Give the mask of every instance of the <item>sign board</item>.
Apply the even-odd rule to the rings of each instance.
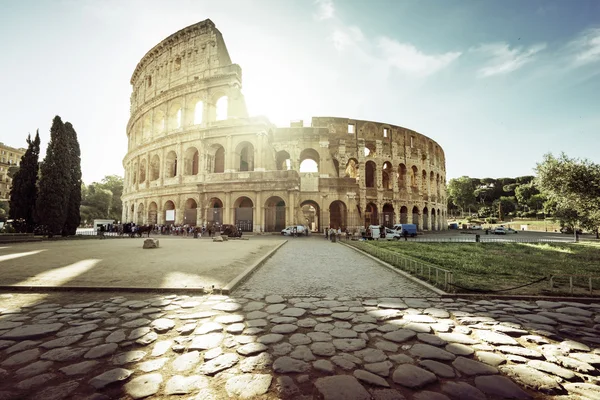
[[[171,221],[175,221],[175,210],[166,210],[165,215],[165,220],[170,222]]]

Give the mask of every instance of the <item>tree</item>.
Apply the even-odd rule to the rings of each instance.
[[[82,199],[80,213],[81,219],[89,223],[95,219],[105,219],[109,218],[111,205],[113,194],[110,190],[105,189],[98,183],[95,182],[87,186]]]
[[[460,208],[463,213],[464,210],[475,202],[474,187],[472,179],[466,176],[449,180],[448,189],[448,199],[454,204]]]
[[[10,218],[16,221],[15,226],[20,232],[32,232],[35,226],[36,214],[37,183],[39,167],[38,158],[39,160],[40,144],[39,131],[37,131],[33,141],[29,135],[27,139],[28,148],[21,159],[20,166],[14,175],[12,185],[10,196]]]
[[[500,198],[494,201],[493,205],[495,211],[498,211],[498,216],[500,220],[504,220],[504,216],[516,210],[516,201],[515,197],[511,196],[501,196]]]
[[[41,225],[43,225],[50,236],[61,234],[66,221],[71,184],[71,174],[69,173],[71,165],[69,158],[70,151],[64,124],[59,116],[55,116],[52,123],[50,139],[45,157],[40,169],[41,175],[39,182],[39,190],[36,204],[37,214]]]
[[[69,181],[68,188],[69,193],[68,198],[65,223],[62,231],[63,236],[75,235],[77,227],[80,225],[81,218],[80,214],[81,196],[81,156],[79,144],[77,138],[77,134],[70,122],[66,122],[64,126],[68,147],[69,168],[65,172],[68,176]]]
[[[110,175],[104,177],[101,182],[101,187],[108,190],[112,192],[112,197],[109,214],[109,218],[120,220],[122,216],[122,204],[121,197],[123,192],[123,188],[124,182],[122,177],[115,175]]]
[[[586,159],[569,158],[563,152],[559,157],[555,157],[551,154],[546,154],[543,161],[536,166],[537,177],[536,182],[542,193],[547,196],[550,204],[554,204],[556,211],[555,216],[564,224],[571,227],[581,227],[594,232],[599,236],[600,220],[600,166]]]

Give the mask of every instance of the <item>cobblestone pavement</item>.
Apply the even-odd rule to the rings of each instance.
[[[282,247],[246,282],[236,290],[236,295],[245,295],[257,293],[275,293],[292,296],[358,296],[367,297],[386,296],[417,297],[438,296],[423,286],[387,269],[377,262],[339,243],[332,243],[322,238],[315,237],[309,238],[301,237],[299,238],[289,238],[287,243]]]
[[[132,299],[99,294],[94,301],[68,305],[55,296],[37,304],[22,303],[20,308],[2,308],[2,304],[17,304],[18,295],[0,295],[0,399],[95,399],[180,398],[202,400],[234,398],[278,399],[398,399],[431,400],[505,398],[600,399],[600,305],[566,302],[499,300],[475,300],[428,298],[287,297],[276,295],[254,295],[250,297],[162,295]]]

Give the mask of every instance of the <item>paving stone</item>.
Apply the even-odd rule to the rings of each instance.
[[[472,376],[475,375],[484,375],[495,374],[499,372],[495,367],[473,360],[460,356],[452,362],[453,367],[466,375]]]
[[[383,351],[378,349],[366,348],[366,349],[354,352],[354,355],[361,358],[364,362],[369,363],[381,362],[387,359],[386,355]]]
[[[128,337],[128,340],[136,340],[151,332],[151,329],[148,327],[141,327],[135,329],[131,331]]]
[[[143,351],[130,351],[118,354],[112,357],[112,363],[115,365],[123,365],[128,363],[137,362],[144,358],[147,353]]]
[[[123,323],[121,326],[125,328],[138,328],[149,324],[152,322],[148,319],[144,318],[140,318],[134,320]]]
[[[322,332],[310,332],[306,335],[314,342],[325,342],[330,341],[332,340],[332,336],[328,333]]]
[[[268,321],[265,319],[249,319],[246,321],[246,325],[249,327],[255,327],[260,328],[265,327],[268,325]]]
[[[200,353],[197,351],[191,351],[179,356],[172,361],[172,366],[175,371],[180,372],[189,370],[195,366],[200,360]]]
[[[293,307],[291,308],[286,308],[279,312],[282,316],[293,317],[299,317],[303,316],[306,312],[306,310],[302,308],[299,308]]]
[[[68,376],[80,375],[84,375],[90,372],[96,368],[100,363],[100,362],[93,360],[88,360],[90,361],[85,361],[74,364],[61,368],[60,369],[61,372]]]
[[[112,354],[118,349],[118,345],[115,343],[109,343],[96,346],[91,349],[84,354],[84,358],[88,359],[92,359],[104,357]]]
[[[281,342],[283,343],[278,343],[272,346],[272,349],[271,354],[276,357],[286,355],[290,353],[293,349],[292,345],[286,342]]]
[[[286,317],[271,315],[270,314],[267,318],[274,324],[294,324],[296,323],[298,319],[294,317]]]
[[[105,339],[106,344],[107,343],[117,343],[125,341],[127,337],[125,331],[126,330],[120,329],[118,330],[114,331],[108,335]]]
[[[149,372],[156,371],[162,368],[166,363],[169,359],[166,357],[148,361],[138,364],[138,368],[142,371],[145,372]]]
[[[532,360],[527,363],[527,365],[540,371],[552,374],[560,377],[566,380],[573,380],[577,377],[573,372],[567,369],[561,367],[555,364],[549,362],[537,360]]]
[[[541,315],[535,314],[522,314],[517,316],[519,318],[530,322],[548,325],[556,325],[558,324],[555,320]]]
[[[279,376],[276,380],[275,389],[281,398],[286,399],[294,399],[300,397],[300,390],[291,377],[287,376]]]
[[[355,368],[356,364],[353,362],[342,356],[333,356],[332,358],[331,356],[331,361],[336,365],[346,370],[351,370]]]
[[[257,354],[264,351],[268,349],[268,347],[264,344],[256,342],[252,342],[254,343],[249,343],[242,346],[237,349],[237,352],[245,356],[249,356]]]
[[[319,356],[332,356],[336,353],[336,349],[332,343],[328,342],[315,342],[310,345],[310,350],[315,354]]]
[[[419,363],[420,366],[432,372],[439,377],[444,378],[455,378],[455,373],[453,368],[447,365],[436,361],[430,360],[421,360]]]
[[[43,324],[25,325],[19,326],[5,333],[0,338],[4,340],[9,339],[18,339],[18,340],[39,338],[47,336],[54,333],[58,331],[63,327],[64,323],[53,323],[49,324]],[[63,336],[66,336],[81,333],[86,333],[84,332],[74,332]],[[96,328],[90,329],[92,330]]]
[[[383,335],[383,338],[390,341],[394,342],[399,343],[405,342],[415,337],[416,336],[416,332],[409,330],[404,329],[400,329],[392,332],[389,332]]]
[[[595,367],[589,364],[569,357],[561,356],[556,356],[556,362],[560,365],[571,370],[583,373],[591,374],[595,371]]]
[[[388,382],[383,378],[377,375],[367,371],[358,369],[360,370],[355,370],[353,374],[357,379],[361,381],[369,384],[375,386],[389,387]]]
[[[445,346],[445,350],[456,355],[460,355],[464,356],[473,354],[475,351],[474,349],[468,346],[462,344],[456,343],[451,343]]]
[[[388,357],[397,364],[404,364],[408,363],[410,364],[414,364],[414,362],[413,358],[405,354],[393,354]]]
[[[134,399],[138,399],[146,397],[151,396],[157,393],[161,383],[162,383],[163,379],[162,375],[158,373],[148,374],[142,375],[133,379],[124,385],[125,392]]]
[[[427,344],[428,344],[436,346],[443,346],[447,344],[447,342],[436,335],[431,334],[427,333],[418,333],[417,335],[417,339]]]
[[[266,303],[273,304],[278,303],[282,303],[286,300],[281,296],[277,295],[268,295],[270,296],[266,296],[264,300]]]
[[[364,349],[366,346],[366,341],[363,339],[333,339],[332,343],[337,350],[347,352],[355,351]]]
[[[16,388],[25,391],[30,390],[36,387],[43,385],[52,380],[57,378],[59,375],[52,373],[45,373],[21,381],[15,385]]]
[[[239,334],[243,332],[245,328],[245,324],[243,323],[233,323],[230,325],[226,326],[225,330],[226,330],[227,333],[235,334]]]
[[[88,383],[97,389],[101,389],[110,384],[117,382],[123,381],[129,378],[133,371],[121,368],[115,368],[99,375],[91,379]]]
[[[15,328],[19,326],[23,325],[23,322],[5,321],[1,321],[0,319],[0,330],[7,330]]]
[[[200,366],[197,371],[200,373],[207,375],[213,375],[219,372],[229,368],[236,364],[239,360],[238,355],[233,353],[226,353],[211,360],[201,365]]]
[[[600,366],[600,355],[596,354],[588,353],[570,353],[569,356],[570,357],[577,360],[591,365]]]
[[[441,339],[451,343],[456,343],[468,345],[476,344],[478,342],[467,335],[460,333],[445,333],[441,332],[436,334],[441,338]]]
[[[429,391],[421,391],[413,395],[413,400],[450,400],[450,398],[445,395],[441,393]]]
[[[154,320],[151,324],[151,328],[160,333],[168,332],[170,330],[175,327],[175,323],[176,322],[171,319],[165,318],[161,318]]]
[[[584,383],[568,383],[564,384],[564,388],[570,393],[580,396],[586,399],[596,399],[594,400],[600,399],[600,386],[596,384]]]
[[[364,368],[370,372],[385,377],[389,376],[390,369],[394,366],[390,361],[384,361],[380,362],[370,363],[364,364]]]
[[[275,325],[271,330],[272,333],[277,334],[288,334],[296,331],[299,328],[295,325],[291,324],[282,324],[278,325]]]
[[[220,332],[224,329],[223,325],[220,324],[215,322],[205,322],[196,328],[194,332],[195,335],[204,335],[213,332]]]
[[[496,353],[484,351],[478,351],[474,354],[478,360],[486,364],[496,367],[507,362],[506,358]]]
[[[175,375],[169,379],[166,383],[164,391],[166,395],[175,395],[188,394],[192,392],[196,391],[202,388],[208,387],[209,383],[208,378],[199,375],[187,376]]]
[[[271,344],[279,342],[284,339],[284,335],[276,333],[270,333],[272,334],[268,334],[258,337],[256,340],[257,342],[265,344]]]
[[[398,366],[394,372],[392,378],[394,382],[406,387],[413,388],[420,388],[437,381],[436,375],[423,369],[410,364],[403,364]]]
[[[441,390],[446,394],[452,399],[457,400],[486,400],[486,396],[478,389],[472,386],[465,382],[446,382],[441,384]]]
[[[531,388],[537,391],[549,394],[561,394],[565,392],[556,379],[544,373],[526,365],[512,365],[508,366],[500,367],[502,373],[507,375],[515,381],[523,386]]]
[[[417,357],[424,359],[447,360],[445,361],[453,360],[457,357],[455,355],[444,350],[431,345],[418,343],[411,347],[409,351],[412,356]]]
[[[228,379],[225,385],[225,389],[229,396],[244,399],[254,398],[267,392],[271,384],[272,378],[270,374],[245,374],[232,377]]]
[[[298,373],[307,372],[310,368],[310,364],[303,361],[292,358],[287,356],[283,356],[276,359],[273,365],[273,371],[277,373],[283,373],[281,374],[290,373]]]
[[[317,325],[318,322],[315,319],[311,318],[306,318],[297,321],[297,326],[304,328],[311,328]]]
[[[246,358],[240,362],[240,370],[243,372],[251,372],[261,370],[268,370],[272,364],[273,360],[271,355],[265,352],[263,352],[256,356]]]
[[[17,341],[9,340],[0,340],[0,350],[7,348],[14,345],[16,342]]]
[[[418,333],[428,333],[432,332],[432,328],[430,324],[420,323],[410,322],[408,323],[403,325],[403,328],[406,329],[412,330]]]
[[[315,387],[324,400],[336,400],[340,399],[351,400],[368,400],[372,398],[367,391],[358,381],[355,377],[347,375],[339,375],[324,378],[320,378],[315,381]]]
[[[375,345],[378,349],[389,352],[393,352],[394,353],[398,351],[399,346],[394,343],[388,341],[380,340],[375,343]]]
[[[503,353],[511,354],[528,358],[542,358],[542,354],[535,350],[522,347],[518,346],[497,346],[495,349]]]
[[[56,386],[49,387],[36,393],[32,395],[32,400],[59,400],[67,398],[71,398],[71,394],[79,387],[79,383],[74,381],[68,381],[70,382],[65,382]],[[1,394],[0,398],[2,398]]]
[[[474,336],[481,340],[494,345],[518,345],[517,341],[511,337],[507,335],[500,333],[490,331],[478,330],[473,331]]]
[[[290,353],[290,357],[297,359],[299,359],[305,361],[312,361],[316,360],[316,358],[311,351],[310,348],[304,345],[299,345]]]
[[[223,342],[224,336],[222,333],[210,333],[202,335],[195,336],[192,341],[188,348],[191,350],[208,350],[219,346]]]
[[[234,312],[240,310],[242,307],[242,305],[238,303],[232,302],[223,302],[215,305],[211,308],[214,310],[229,312]]]
[[[529,399],[532,397],[512,381],[504,376],[496,375],[491,375],[489,376],[479,376],[475,378],[474,383],[477,388],[484,393],[494,397],[510,399]]]
[[[428,308],[423,311],[425,315],[426,314],[438,319],[443,318],[448,318],[451,316],[450,315],[446,310],[437,308]]]
[[[332,337],[341,338],[356,338],[358,335],[356,331],[350,329],[346,329],[336,328],[329,331],[329,333]]]
[[[54,364],[52,361],[36,361],[26,366],[21,368],[16,371],[16,377],[20,380],[44,373]]]
[[[15,354],[3,361],[0,365],[4,367],[12,367],[23,364],[31,362],[38,359],[41,353],[39,349],[30,349]]]
[[[151,331],[146,334],[140,338],[136,340],[136,344],[137,343],[144,346],[150,344],[154,342],[158,339],[158,335],[155,331]]]

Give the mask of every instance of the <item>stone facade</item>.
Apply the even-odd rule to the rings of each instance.
[[[0,201],[9,201],[10,195],[12,180],[8,175],[8,169],[14,165],[20,165],[21,159],[26,151],[26,148],[14,148],[6,145],[0,142]]]
[[[302,224],[321,231],[328,226],[354,229],[371,224],[415,223],[423,230],[446,229],[446,179],[444,151],[435,141],[410,129],[390,124],[344,118],[313,117],[310,128],[298,121],[285,128],[278,128],[263,117],[249,117],[241,90],[242,78],[240,65],[232,64],[222,36],[212,21],[207,20],[183,29],[165,39],[146,54],[138,64],[132,76],[131,117],[127,126],[128,152],[124,159],[125,179],[122,220],[145,224],[236,224],[246,231],[277,231],[288,225]],[[317,167],[316,172],[303,172],[307,160]]]

